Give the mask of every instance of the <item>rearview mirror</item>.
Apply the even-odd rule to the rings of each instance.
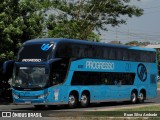
[[[7,60],[9,61],[5,61],[3,64],[3,73],[5,78],[8,79],[12,77],[14,64],[16,62],[13,60]]]

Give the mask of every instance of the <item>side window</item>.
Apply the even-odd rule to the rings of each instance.
[[[108,59],[109,57],[109,49],[104,47],[104,50],[103,55],[105,59]]]
[[[63,60],[57,61],[52,64],[51,74],[50,76],[51,78],[50,79],[52,80],[51,84],[52,82],[55,86],[55,84],[63,83],[66,77],[67,73],[68,66],[69,60],[65,59],[67,60]]]
[[[114,60],[116,57],[115,49],[113,48],[112,47],[109,51],[109,59],[110,59]]]
[[[71,82],[71,85],[87,85],[86,81],[88,80],[88,73],[86,72],[81,72],[78,71],[74,72]]]
[[[67,57],[71,57],[68,55],[71,55],[71,48],[68,43],[61,43],[57,46],[59,47],[57,48],[55,56],[58,57],[62,58]]]
[[[151,62],[154,62],[155,64],[156,60],[156,52],[151,52],[150,54],[151,58],[150,56]]]
[[[117,59],[119,60],[123,60],[123,56],[122,51],[123,50],[119,49],[116,51],[117,55]]]
[[[71,85],[82,85],[83,83],[82,78],[83,78],[80,73],[81,72],[74,72],[71,83]]]
[[[129,51],[129,60],[132,61],[136,61],[136,51]]]
[[[100,85],[101,83],[100,77],[100,73],[94,72],[96,73],[92,72],[93,73],[90,73],[89,77],[90,75],[90,84],[93,85]]]
[[[71,54],[71,57],[77,57],[78,49],[76,45],[71,45],[71,48],[72,50],[70,54]]]
[[[94,54],[94,50],[93,52],[92,47],[93,46],[89,45],[87,47],[87,52],[88,56],[87,54],[88,58],[93,58]]]
[[[128,60],[128,51],[126,50],[124,50],[122,51],[123,55],[123,60]]]
[[[104,80],[101,80],[105,83],[103,84],[110,85],[114,85],[113,73],[103,73],[103,76],[100,78]]]

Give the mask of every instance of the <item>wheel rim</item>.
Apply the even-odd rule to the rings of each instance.
[[[74,105],[76,101],[75,97],[72,95],[70,95],[69,98],[69,104]]]
[[[132,102],[136,102],[136,94],[134,93],[132,93]]]
[[[87,96],[86,95],[82,95],[81,100],[81,101],[83,104],[87,104],[88,100]]]
[[[139,98],[141,101],[144,100],[144,94],[142,93],[140,93]]]

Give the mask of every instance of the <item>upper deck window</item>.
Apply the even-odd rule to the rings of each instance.
[[[22,47],[19,52],[18,56],[17,61],[22,62],[42,62],[48,60],[54,47],[54,44],[52,43],[43,43],[45,44],[41,43],[43,44],[31,44],[22,46]]]

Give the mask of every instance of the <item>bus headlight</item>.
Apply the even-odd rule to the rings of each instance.
[[[13,98],[18,99],[19,97],[19,96],[13,93]]]
[[[38,98],[44,98],[48,96],[50,94],[48,93],[38,96]]]

